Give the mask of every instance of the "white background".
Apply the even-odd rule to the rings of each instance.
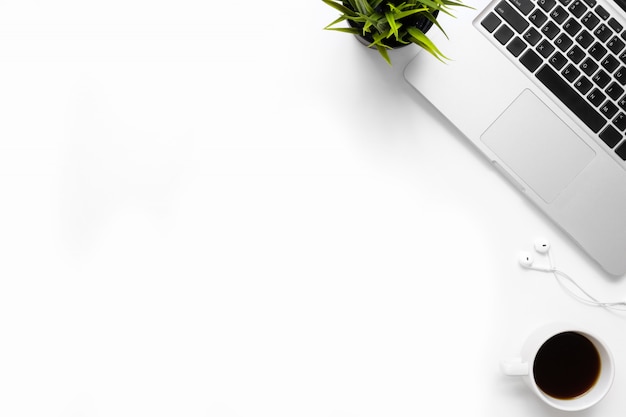
[[[0,415],[9,417],[266,416],[559,416],[532,396],[518,379],[501,376],[499,360],[516,355],[526,334],[537,325],[561,319],[589,325],[614,348],[618,370],[610,396],[583,416],[621,416],[626,408],[626,342],[624,317],[581,305],[566,295],[549,275],[522,270],[516,263],[518,250],[530,250],[535,236],[551,239],[557,263],[600,299],[625,299],[626,283],[605,274],[510,185],[422,98],[402,81],[402,68],[419,50],[410,47],[392,52],[393,68],[349,35],[321,30],[338,15],[319,0],[276,2],[245,1],[237,2],[112,0],[106,1],[0,1]]]

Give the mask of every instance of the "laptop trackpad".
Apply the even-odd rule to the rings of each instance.
[[[596,153],[537,97],[529,90],[524,90],[515,100],[481,136],[481,140],[501,159],[502,164],[506,165],[547,203],[552,202],[590,162]]]

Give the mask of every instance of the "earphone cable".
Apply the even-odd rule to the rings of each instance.
[[[601,302],[586,291],[572,278],[569,275],[562,271],[553,267],[553,265],[550,253],[548,253],[548,257],[553,274],[558,283],[569,295],[578,300],[578,301],[591,306],[595,306],[617,310],[626,311],[626,302]],[[569,282],[581,292],[586,298],[582,297],[578,294],[577,294],[563,282],[563,279]]]
[[[562,289],[572,297],[582,303],[590,306],[594,306],[621,311],[626,311],[626,302],[621,301],[619,302],[601,302],[594,297],[580,286],[573,278],[564,272],[554,267],[554,263],[551,252],[548,248],[547,255],[550,269],[557,282],[562,288]],[[564,281],[571,283],[576,289],[586,297],[583,297],[571,289]]]

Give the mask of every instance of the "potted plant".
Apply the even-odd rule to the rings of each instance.
[[[322,0],[327,4],[340,12],[341,16],[324,28],[326,29],[343,32],[355,35],[361,42],[372,48],[376,48],[382,57],[391,65],[388,50],[411,44],[416,44],[430,53],[440,60],[447,59],[430,39],[424,34],[435,24],[445,35],[445,31],[436,20],[439,12],[453,16],[450,12],[451,8],[465,5],[457,1],[447,0]],[[336,27],[335,25],[346,21],[350,27]]]

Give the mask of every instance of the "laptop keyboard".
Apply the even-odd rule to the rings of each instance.
[[[626,162],[626,34],[623,26],[604,8],[593,0],[500,0],[481,21],[482,25],[513,59],[518,60],[526,70],[549,90],[610,148]]]

